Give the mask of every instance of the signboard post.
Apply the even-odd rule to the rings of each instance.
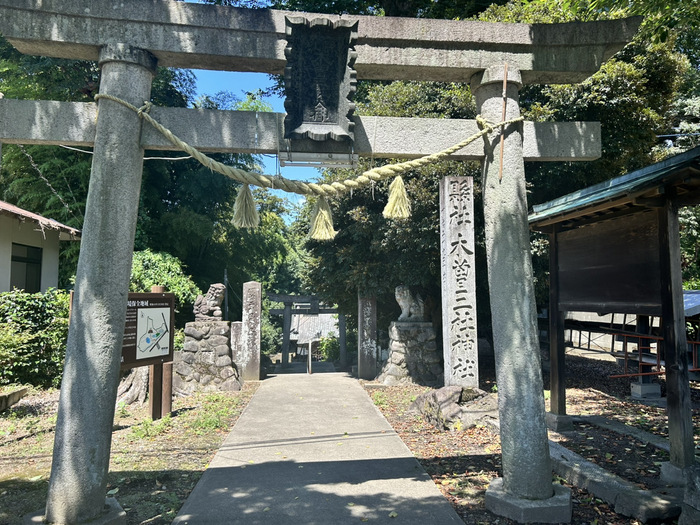
[[[174,293],[129,293],[121,360],[121,369],[126,370],[136,367],[150,365],[149,384],[149,401],[151,417],[154,420],[161,418],[163,414],[170,412],[172,390],[171,381],[164,381],[164,364],[172,363],[174,348]]]

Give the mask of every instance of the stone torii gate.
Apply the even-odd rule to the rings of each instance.
[[[143,125],[136,113],[107,98],[93,104],[0,100],[0,142],[94,146],[94,154],[57,424],[52,468],[45,518],[50,523],[83,523],[103,515],[122,337],[142,171],[143,149],[174,149],[155,130]],[[494,340],[499,388],[503,478],[491,484],[486,503],[494,511],[522,521],[567,521],[570,517],[570,495],[554,494],[547,443],[528,236],[523,160],[586,160],[599,156],[600,125],[593,123],[525,123],[509,126],[501,136],[490,137],[456,152],[454,159],[483,159],[486,232],[492,314],[497,327]],[[81,0],[0,0],[0,31],[21,53],[97,61],[101,69],[100,93],[117,97],[138,107],[148,99],[156,66],[282,73],[285,66],[285,16],[298,17],[299,13],[196,5],[164,0],[122,0],[118,3]],[[482,117],[494,122],[519,115],[518,91],[523,83],[569,83],[582,81],[632,38],[640,20],[554,25],[501,24],[379,17],[343,16],[343,20],[357,21],[356,78],[470,82]],[[191,145],[204,151],[273,153],[281,151],[283,119],[281,115],[153,107],[151,115]],[[354,154],[411,158],[438,151],[477,131],[475,121],[354,117]],[[112,499],[112,514],[101,519],[110,520],[121,510]],[[318,15],[334,21],[342,17]]]
[[[309,295],[297,295],[277,294],[271,293],[267,295],[271,301],[283,303],[284,308],[270,309],[269,313],[273,315],[283,315],[283,336],[281,358],[281,367],[286,369],[289,365],[289,361],[292,315],[300,315],[338,314],[338,322],[340,353],[340,360],[341,368],[345,368],[347,364],[346,345],[346,326],[345,315],[341,313],[335,308],[321,307],[317,296]],[[309,360],[311,355],[309,351]]]

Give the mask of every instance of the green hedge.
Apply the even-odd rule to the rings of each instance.
[[[69,293],[63,290],[51,289],[44,293],[28,293],[18,290],[0,294],[0,384],[20,383],[43,387],[60,386],[68,329]]]

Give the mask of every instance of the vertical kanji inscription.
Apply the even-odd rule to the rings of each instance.
[[[440,184],[441,258],[444,365],[445,385],[455,385],[467,387],[478,387],[478,366],[474,248],[473,201],[473,179],[469,177],[445,177]]]

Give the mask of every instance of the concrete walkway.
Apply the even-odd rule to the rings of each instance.
[[[343,373],[321,373],[323,368],[314,362],[314,374],[307,375],[304,368],[294,365],[305,373],[284,373],[264,380],[237,423],[175,519],[173,524],[239,524],[312,525],[374,523],[385,524],[462,524],[461,520],[356,380]]]

